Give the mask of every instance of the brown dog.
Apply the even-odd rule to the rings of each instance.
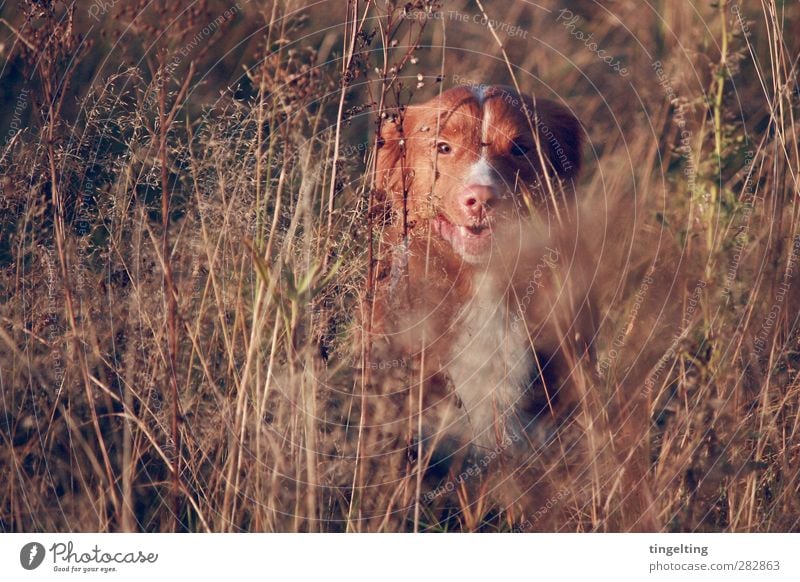
[[[579,248],[568,186],[579,171],[582,133],[578,120],[565,108],[551,101],[531,99],[503,86],[455,87],[425,104],[407,108],[399,120],[385,122],[377,162],[377,181],[395,215],[383,238],[371,324],[374,358],[410,358],[418,363],[425,431],[431,437],[447,436],[482,447],[546,440],[558,424],[540,422],[545,419],[563,418],[574,404],[571,375],[577,364],[585,355],[595,333],[584,265],[588,254]]]

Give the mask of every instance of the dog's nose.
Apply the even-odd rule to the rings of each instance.
[[[488,213],[497,197],[494,187],[482,185],[473,185],[465,188],[460,195],[460,203],[462,208],[468,216],[480,219]]]

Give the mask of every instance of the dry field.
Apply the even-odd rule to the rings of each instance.
[[[796,531],[800,529],[800,121],[800,3],[774,0],[460,1],[309,0],[49,1],[0,2],[0,508],[0,531],[565,531]],[[370,359],[357,328],[385,221],[374,181],[375,147],[380,126],[403,106],[424,101],[447,87],[486,83],[512,85],[571,107],[586,133],[578,229],[592,244],[592,284],[601,314],[596,367],[579,370],[582,394],[577,410],[549,445],[518,458],[501,449],[467,467],[469,474],[430,470],[431,455],[418,455],[417,362],[400,358]]]

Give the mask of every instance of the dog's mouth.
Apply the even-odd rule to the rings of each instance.
[[[467,261],[473,263],[482,262],[491,248],[492,240],[492,231],[490,222],[486,220],[468,225],[456,225],[443,215],[439,213],[433,221],[434,230],[440,237],[449,243],[458,254]]]

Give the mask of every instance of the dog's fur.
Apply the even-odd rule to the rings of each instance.
[[[393,210],[393,218],[383,238],[371,315],[373,358],[411,358],[420,372],[425,435],[488,448],[546,442],[557,424],[543,420],[563,419],[575,405],[573,370],[590,353],[594,320],[584,265],[589,259],[576,236],[572,180],[579,173],[582,132],[579,122],[566,108],[554,102],[522,96],[506,86],[476,87],[455,87],[425,104],[406,108],[396,120],[384,122],[377,161],[377,186]]]

